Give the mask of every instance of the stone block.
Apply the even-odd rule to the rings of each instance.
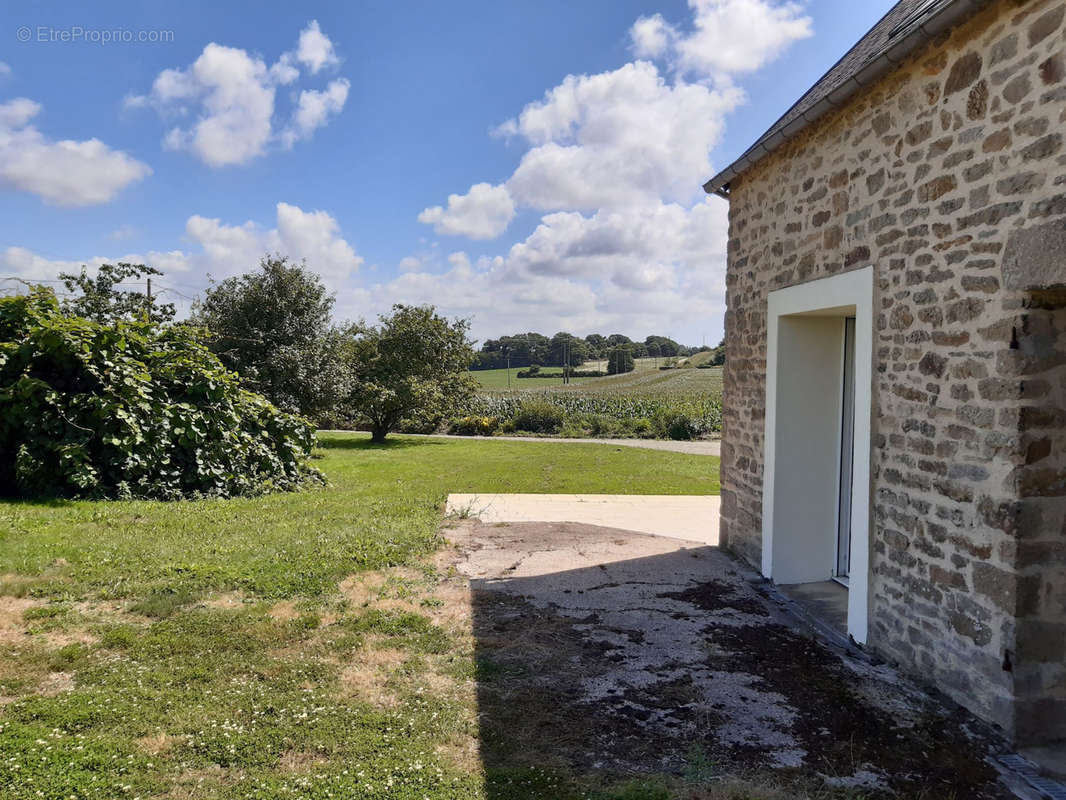
[[[1006,288],[1027,291],[1057,287],[1066,287],[1066,219],[1013,230],[1008,237],[1002,265],[1003,281]]]

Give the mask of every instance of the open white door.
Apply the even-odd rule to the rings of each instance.
[[[763,511],[763,574],[781,584],[812,583],[841,578],[848,583],[847,631],[858,643],[866,642],[869,617],[870,464],[873,342],[873,267],[867,268],[771,292],[768,297],[768,323]]]

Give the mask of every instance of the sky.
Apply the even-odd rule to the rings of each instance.
[[[267,251],[303,261],[335,292],[337,320],[372,318],[396,303],[430,303],[449,316],[468,317],[478,340],[519,331],[668,335],[687,344],[717,344],[723,327],[727,202],[704,194],[701,185],[748,147],[893,5],[889,0],[481,0],[380,0],[344,3],[93,3],[18,4],[4,0],[0,39],[0,290],[12,291],[16,280],[53,280],[60,271],[118,261],[152,264],[166,273],[153,287],[184,309],[211,281],[250,271]]]

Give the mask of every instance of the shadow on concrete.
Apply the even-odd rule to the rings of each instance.
[[[471,578],[481,754],[492,800],[579,796],[575,780],[602,787],[627,777],[666,775],[697,791],[699,784],[729,776],[769,776],[774,784],[805,792],[826,779],[848,798],[859,788],[874,798],[880,789],[904,797],[981,799],[1009,797],[996,785],[996,774],[984,759],[995,741],[964,733],[981,727],[964,712],[928,696],[884,666],[875,666],[819,643],[766,592],[762,579],[716,548],[604,528],[566,523],[526,523],[490,526],[463,523],[469,534],[460,547],[459,571]]]

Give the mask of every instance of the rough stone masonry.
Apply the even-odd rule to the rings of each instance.
[[[768,291],[871,265],[875,265],[870,646],[928,680],[1023,744],[1066,739],[1066,116],[1066,0],[995,0],[740,176],[731,183],[723,446],[722,536],[725,544],[755,564],[760,558]]]

